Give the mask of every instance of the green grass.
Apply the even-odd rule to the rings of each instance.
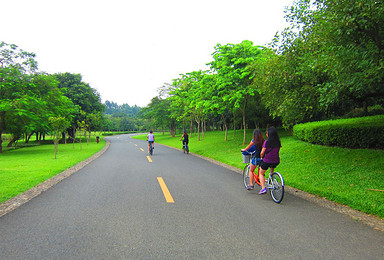
[[[286,132],[279,130],[282,143],[282,147],[280,152],[281,164],[275,169],[282,173],[287,185],[331,200],[361,211],[384,218],[384,150],[350,149],[314,145],[296,139]],[[207,132],[199,142],[195,133],[190,139],[189,147],[191,152],[202,155],[241,169],[243,168],[242,160],[240,149],[246,146],[242,145],[243,131],[237,131],[235,138],[232,130],[228,134],[228,141],[224,141],[224,132]],[[179,136],[173,138],[169,135],[156,134],[156,142],[182,149],[182,144]],[[246,139],[251,140],[252,130],[248,130]],[[137,136],[134,138],[145,139],[145,136]]]
[[[59,151],[57,155],[57,159],[54,158],[54,145],[34,145],[33,142],[27,147],[16,149],[6,149],[0,156],[0,203],[5,201],[29,189],[88,158],[102,149],[105,145],[105,141],[101,139],[98,145],[93,136],[90,143],[84,142],[82,144],[76,143],[73,147],[73,143],[63,144],[59,144]],[[20,145],[25,146],[22,142]]]

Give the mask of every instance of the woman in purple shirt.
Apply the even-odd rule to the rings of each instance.
[[[259,195],[265,194],[266,193],[265,182],[265,172],[269,169],[267,168],[271,168],[271,173],[274,172],[274,167],[275,169],[280,162],[279,153],[279,152],[281,145],[280,139],[277,132],[275,127],[271,127],[267,130],[266,135],[268,139],[268,140],[265,141],[261,152],[261,156],[262,160],[260,164],[261,169],[260,170],[260,180],[262,188],[260,192],[259,191]]]

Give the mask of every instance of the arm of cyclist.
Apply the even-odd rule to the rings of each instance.
[[[266,149],[267,148],[263,147],[260,153],[260,157],[261,159],[264,158],[265,153]]]
[[[243,149],[241,149],[241,152],[248,151],[254,144],[252,140],[247,147]]]

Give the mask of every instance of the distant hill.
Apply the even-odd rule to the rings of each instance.
[[[137,106],[138,105],[132,106],[131,106],[127,104],[119,105],[116,103],[107,100],[105,103],[105,113],[106,115],[110,115],[114,117],[126,117],[135,118],[142,108]]]

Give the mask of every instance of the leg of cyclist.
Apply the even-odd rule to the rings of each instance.
[[[255,183],[254,182],[254,175],[256,167],[256,166],[251,163],[250,166],[249,182],[251,184]],[[252,186],[251,186],[252,188],[254,187]]]
[[[259,173],[260,181],[260,183],[262,188],[260,192],[259,193],[260,195],[265,194],[266,194],[265,181],[265,172],[266,172],[268,168],[264,169],[263,170],[263,166],[262,165]]]

